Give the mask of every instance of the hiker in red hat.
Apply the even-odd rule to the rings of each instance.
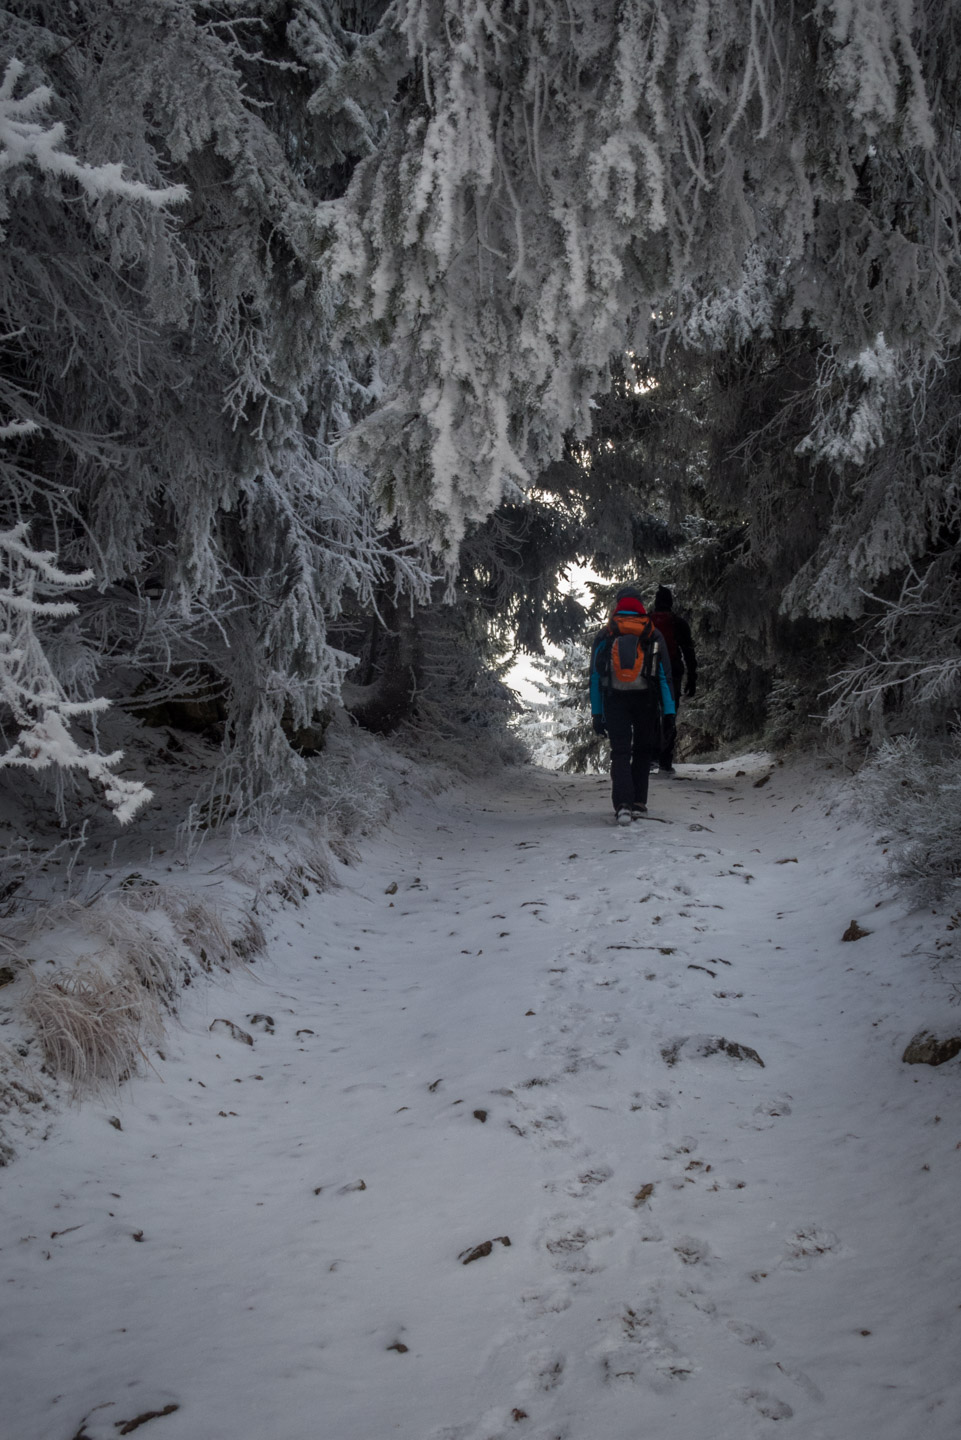
[[[629,585],[618,590],[610,621],[594,638],[590,666],[590,685],[593,728],[596,734],[609,736],[611,750],[612,799],[617,824],[626,825],[646,814],[650,766],[661,750],[661,717],[675,715],[668,647],[648,616],[639,591]]]

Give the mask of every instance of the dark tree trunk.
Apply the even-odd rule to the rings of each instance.
[[[383,619],[383,625],[375,619],[369,650],[361,669],[362,683],[347,683],[344,687],[344,699],[347,710],[361,727],[375,733],[390,733],[414,713],[422,676],[421,638],[418,613],[411,613],[410,605],[381,601],[379,608]]]

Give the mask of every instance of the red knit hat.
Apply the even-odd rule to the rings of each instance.
[[[624,586],[616,593],[614,611],[621,612],[627,611],[643,616],[647,614],[639,591],[630,586]]]

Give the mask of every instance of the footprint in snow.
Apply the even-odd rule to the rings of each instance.
[[[603,1184],[613,1176],[614,1172],[610,1166],[604,1165],[597,1165],[577,1176],[576,1180],[571,1180],[565,1188],[568,1194],[574,1198],[582,1198],[594,1192],[597,1187]]]
[[[642,1222],[638,1235],[638,1239],[643,1243],[657,1243],[664,1240],[664,1235],[662,1230],[655,1224],[643,1218]]]
[[[560,1351],[541,1351],[533,1353],[528,1361],[531,1374],[539,1389],[550,1392],[563,1382],[566,1358]]]
[[[677,1293],[679,1299],[686,1300],[697,1310],[708,1318],[714,1320],[717,1316],[717,1304],[696,1285],[678,1286]]]
[[[537,1317],[561,1313],[570,1308],[572,1301],[566,1290],[556,1290],[546,1293],[534,1292],[526,1293],[521,1296],[521,1303],[529,1313]]]
[[[657,1090],[652,1092],[634,1092],[632,1097],[631,1110],[638,1111],[647,1109],[652,1110],[667,1110],[673,1105],[673,1098],[669,1091]]]
[[[518,1103],[518,1117],[526,1131],[534,1131],[537,1137],[552,1148],[567,1147],[572,1143],[565,1129],[565,1114],[556,1107],[544,1108],[535,1108]]]
[[[808,1225],[795,1232],[788,1240],[785,1255],[781,1262],[781,1268],[797,1271],[806,1270],[821,1257],[842,1253],[843,1248],[839,1237],[833,1232],[815,1225]]]
[[[758,1116],[768,1116],[774,1118],[791,1115],[792,1109],[789,1098],[785,1096],[776,1096],[764,1100],[755,1107],[753,1113]]]
[[[771,1368],[779,1371],[781,1375],[786,1377],[799,1387],[810,1399],[820,1403],[824,1401],[824,1394],[805,1372],[797,1367],[777,1361]]]
[[[576,1075],[584,1071],[599,1071],[605,1068],[593,1054],[586,1055],[574,1053],[564,1067],[564,1073],[568,1075]]]
[[[767,1392],[753,1389],[740,1392],[739,1398],[764,1418],[776,1421],[793,1417],[793,1411],[792,1406]]]
[[[645,1383],[656,1392],[663,1392],[689,1377],[697,1367],[677,1346],[670,1335],[656,1300],[623,1309],[617,1317],[608,1336],[593,1352],[601,1361],[605,1380],[612,1383]]]
[[[772,1348],[773,1342],[764,1331],[747,1322],[734,1319],[729,1319],[726,1326],[731,1332],[742,1344],[766,1350]]]
[[[553,1235],[546,1240],[546,1248],[551,1257],[551,1262],[555,1268],[567,1273],[597,1274],[601,1272],[606,1266],[594,1262],[588,1253],[588,1247],[597,1240],[609,1238],[614,1233],[610,1230],[592,1233],[581,1227],[576,1227],[564,1233]]]
[[[696,1265],[710,1266],[712,1258],[710,1248],[707,1243],[695,1237],[689,1236],[682,1236],[673,1244],[675,1253],[683,1264],[691,1266]]]
[[[698,1142],[696,1138],[689,1136],[681,1136],[676,1145],[669,1147],[665,1153],[664,1158],[669,1159],[692,1155],[698,1148]]]

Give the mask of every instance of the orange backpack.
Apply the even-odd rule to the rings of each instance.
[[[649,688],[653,672],[656,647],[653,622],[646,616],[624,614],[613,617],[606,628],[611,638],[606,676],[608,689],[618,692],[641,692]]]

